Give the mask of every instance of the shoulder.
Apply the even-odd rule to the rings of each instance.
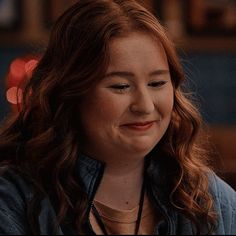
[[[215,174],[213,173],[209,175],[209,184],[211,193],[214,199],[216,199],[221,202],[221,204],[231,207],[235,210],[236,210],[236,193],[234,189],[230,186],[223,180]]]
[[[25,225],[26,225],[26,216],[27,202],[31,199],[31,194],[30,189],[22,177],[16,173],[13,169],[0,167],[0,172],[0,223],[1,221],[0,228],[0,234],[21,234],[27,232]]]
[[[35,190],[34,190],[32,181],[29,179],[24,177],[16,171],[10,168],[4,169],[0,167],[0,235],[5,234],[19,235],[24,234],[30,234],[31,230],[29,224],[29,219],[27,215],[27,209],[29,209],[32,200],[35,195]],[[55,230],[56,214],[53,208],[49,199],[45,196],[40,201],[40,210],[37,217],[40,234],[45,235],[53,234],[54,230]],[[62,234],[61,228],[59,226],[58,234]]]
[[[30,186],[24,179],[24,178],[13,169],[8,167],[0,167],[0,202],[5,202],[6,204],[12,202],[14,202],[16,207],[24,206],[32,197]],[[4,204],[0,204],[0,208],[1,208],[5,205]]]
[[[1,191],[8,190],[6,191],[12,190],[8,193],[15,192],[17,192],[22,195],[23,198],[31,198],[31,191],[29,183],[26,183],[25,178],[22,177],[17,171],[10,167],[0,167],[0,189]]]
[[[217,211],[218,217],[219,229],[221,234],[236,234],[236,192],[224,181],[215,174],[213,173],[209,175],[209,186],[210,192],[213,198],[216,211]]]

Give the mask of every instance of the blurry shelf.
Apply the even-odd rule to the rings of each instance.
[[[138,0],[139,2],[144,4],[149,9],[153,9],[153,11],[160,15],[162,22],[168,30],[177,47],[186,51],[225,51],[236,52],[236,36],[227,36],[222,33],[216,36],[193,36],[187,33],[185,26],[186,16],[184,19],[185,9],[183,7],[183,1],[169,0]],[[22,17],[22,24],[18,30],[18,32],[7,32],[0,31],[0,44],[3,46],[9,46],[40,45],[46,45],[48,40],[49,30],[46,23],[53,21],[57,18],[58,14],[68,7],[65,6],[72,4],[75,0],[21,0],[23,12]]]
[[[10,46],[18,47],[36,45],[46,45],[48,41],[49,33],[49,32],[45,30],[46,31],[39,32],[36,35],[29,32],[28,33],[26,32],[21,31],[21,32],[7,33],[1,34],[0,32],[0,43],[2,47],[12,47]]]
[[[199,37],[185,37],[183,38],[173,39],[177,47],[184,50],[189,52],[194,51],[218,51],[216,52],[225,51],[236,52],[236,37],[225,38]],[[18,46],[27,45],[31,44],[32,45],[36,44],[45,45],[47,44],[49,35],[49,31],[45,29],[44,31],[38,31],[37,34],[32,34],[29,32],[9,33],[1,34],[0,41],[1,46],[13,46],[11,45]]]
[[[177,42],[177,46],[182,48],[187,51],[218,51],[216,52],[223,51],[231,51],[229,52],[235,51],[236,53],[236,36],[234,37],[199,37],[195,36],[197,37],[185,37],[181,39],[176,40]]]

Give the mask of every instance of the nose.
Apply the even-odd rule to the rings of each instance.
[[[135,113],[142,114],[148,114],[152,113],[155,109],[155,102],[152,95],[147,89],[141,89],[137,91],[131,96],[133,96],[131,105],[130,106],[130,110]]]

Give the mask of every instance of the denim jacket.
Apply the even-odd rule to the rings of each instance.
[[[27,234],[31,234],[26,216],[27,204],[31,199],[33,195],[31,188],[23,179],[12,170],[7,170],[0,178],[0,234],[18,235]],[[226,183],[214,174],[209,176],[210,186],[210,191],[213,197],[214,205],[218,215],[218,226],[215,235],[229,235],[236,234],[236,192]],[[157,205],[164,217],[164,220],[158,223],[155,228],[154,234],[174,235],[178,234],[183,235],[193,235],[194,231],[190,221],[180,214],[166,207],[162,199],[158,196],[154,196]],[[79,177],[84,185],[89,198],[89,202],[92,203],[94,197],[99,184],[102,178],[105,166],[101,163],[85,156],[80,156],[78,159],[77,165]],[[45,235],[54,234],[55,224],[56,219],[55,212],[49,200],[46,198],[41,201],[41,210],[38,219],[40,234]],[[61,224],[58,231],[58,235],[75,234],[72,228]],[[88,219],[88,227],[93,235],[92,228]],[[90,212],[90,203],[86,212]]]

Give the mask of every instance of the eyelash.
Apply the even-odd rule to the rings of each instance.
[[[128,88],[131,86],[127,84],[116,84],[118,85],[114,85],[110,86],[110,88],[119,90],[123,90]]]
[[[166,84],[168,82],[164,81],[159,81],[157,82],[152,82],[147,85],[151,86],[150,85],[155,88],[161,87],[162,86]]]
[[[115,84],[117,85],[113,85],[109,87],[117,91],[122,92],[123,92],[130,88],[130,85],[128,84]],[[152,82],[147,85],[150,86],[154,88],[158,88],[166,84],[168,82],[164,81],[160,81],[156,82]]]

